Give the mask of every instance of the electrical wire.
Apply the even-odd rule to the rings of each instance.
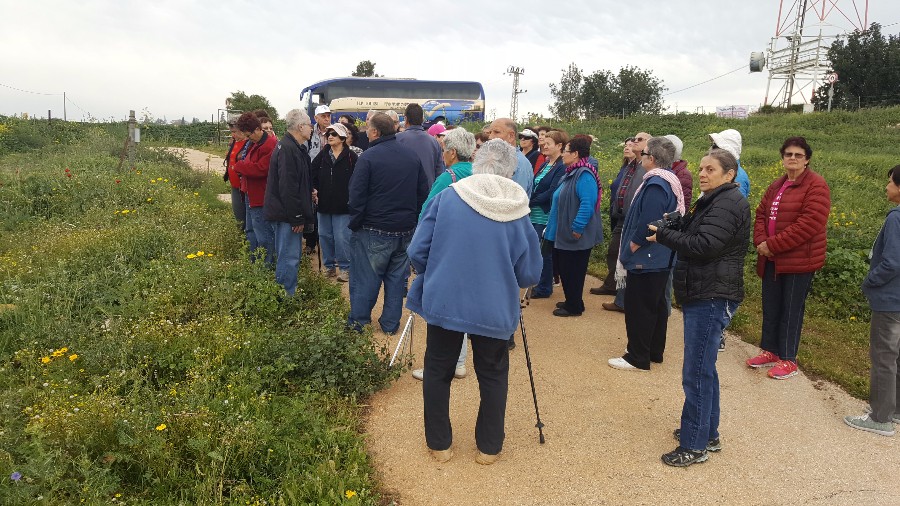
[[[60,93],[44,93],[26,90],[18,88],[1,83],[0,82],[0,86],[10,89],[22,92],[27,93],[38,95],[49,96],[60,96],[64,94]]]
[[[667,93],[663,94],[663,96],[667,96],[671,95],[694,88],[713,81],[734,73],[740,70],[747,68],[747,65],[743,65],[735,69],[726,73],[707,80],[693,85],[682,89]]]
[[[66,101],[70,103],[83,112],[85,115],[90,116],[90,113],[79,106],[69,98],[66,95]]]

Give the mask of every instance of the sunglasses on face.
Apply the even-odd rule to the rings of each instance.
[[[797,153],[785,152],[783,155],[784,158],[787,159],[793,158],[802,159],[806,157],[805,153]]]
[[[327,131],[325,135],[327,137],[340,137],[340,136],[337,132],[331,131]]]
[[[646,138],[640,137],[634,137],[636,138],[632,138],[633,142],[642,142],[646,140]]]
[[[623,141],[627,144],[628,143],[634,143],[636,139],[633,137],[630,137]]]
[[[643,150],[640,153],[641,156],[652,156],[651,154]]]
[[[519,135],[518,138],[520,140],[533,140],[533,137],[521,135]]]

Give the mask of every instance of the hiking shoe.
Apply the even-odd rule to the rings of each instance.
[[[608,288],[601,286],[599,287],[589,288],[589,293],[596,295],[616,295],[616,288]]]
[[[562,317],[574,317],[581,316],[582,313],[571,312],[563,307],[564,308],[558,308],[551,313],[555,316]]]
[[[326,277],[331,278],[336,276],[337,274],[336,269],[334,268],[330,268],[326,270]]]
[[[891,419],[893,423],[895,423],[900,424],[900,412],[895,412],[892,417]],[[864,409],[865,413],[869,414],[872,413],[872,409],[870,405],[868,404],[867,404]]]
[[[721,442],[720,438],[712,438],[708,440],[706,447],[706,451],[711,452],[717,452],[722,449]],[[680,435],[681,431],[680,428],[674,430],[673,433],[674,438],[676,441],[680,441]]]
[[[619,306],[613,302],[605,302],[601,304],[601,305],[604,310],[624,313],[625,309]]]
[[[615,369],[631,371],[639,371],[648,372],[650,369],[641,369],[634,366],[628,362],[622,357],[616,357],[608,360],[608,365]]]
[[[726,343],[724,335],[723,337],[721,337],[718,349],[718,352],[724,352],[726,348]]]
[[[448,461],[452,458],[453,454],[452,449],[447,449],[441,451],[433,450],[429,450],[430,454],[436,461],[440,463],[444,463]]]
[[[465,366],[455,367],[454,378],[459,379],[464,379],[467,375],[467,371]],[[422,381],[424,377],[424,369],[416,369],[412,371],[412,377],[420,381]]]
[[[768,371],[768,376],[774,379],[784,380],[792,377],[798,374],[798,368],[795,362],[788,360],[784,360],[776,363],[776,365]]]
[[[779,360],[777,356],[770,352],[763,350],[760,354],[747,360],[746,363],[749,367],[755,368],[768,367],[774,366]]]
[[[345,283],[349,281],[349,274],[345,271],[341,271],[341,273],[336,276],[337,281],[340,282]]]
[[[848,416],[844,417],[844,420],[847,425],[853,428],[881,435],[886,436],[894,436],[895,432],[892,422],[877,422],[870,418],[869,414],[865,414],[858,416]]]
[[[475,462],[482,465],[490,465],[496,462],[499,458],[499,454],[493,454],[495,455],[488,454],[482,453],[484,452],[479,451],[475,458]]]
[[[697,451],[688,449],[678,446],[676,449],[669,453],[662,455],[661,458],[662,462],[668,465],[676,467],[686,467],[696,463],[705,462],[708,458],[708,454],[706,450],[701,450]]]
[[[556,303],[555,307],[559,309],[564,309],[565,307],[565,301],[561,301]]]

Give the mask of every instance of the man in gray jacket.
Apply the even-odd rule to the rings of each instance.
[[[406,129],[396,135],[397,142],[415,152],[422,164],[427,180],[429,190],[433,184],[435,180],[445,169],[443,162],[441,147],[437,141],[423,129],[424,113],[422,107],[416,103],[409,103],[405,110]]]

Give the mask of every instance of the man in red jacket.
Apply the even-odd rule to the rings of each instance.
[[[267,265],[274,266],[274,229],[271,223],[264,216],[263,206],[267,179],[272,152],[277,143],[275,138],[262,130],[260,121],[251,111],[241,115],[236,123],[237,128],[248,138],[251,145],[244,159],[236,162],[234,166],[234,171],[241,176],[241,189],[244,194],[247,207],[245,232],[252,252],[261,247],[266,250],[265,260]]]

